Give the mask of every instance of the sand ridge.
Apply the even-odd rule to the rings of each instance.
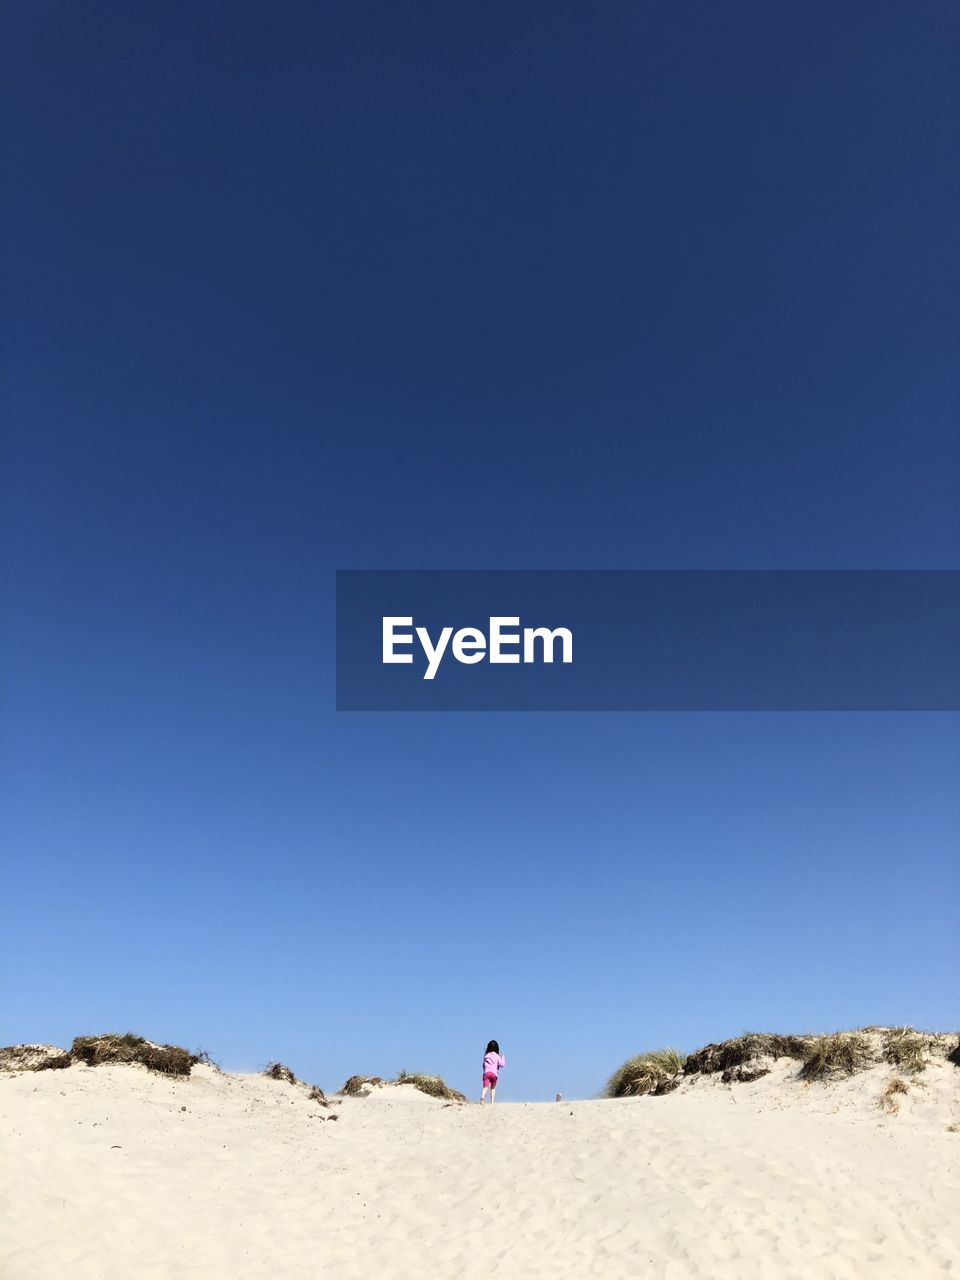
[[[189,1077],[170,1078],[130,1065],[81,1066],[0,1077],[0,1209],[6,1225],[0,1245],[0,1275],[6,1280],[35,1280],[67,1274],[80,1280],[170,1280],[175,1277],[313,1277],[647,1276],[744,1280],[754,1277],[926,1277],[960,1275],[960,1131],[956,1066],[933,1062],[891,1115],[877,1104],[890,1070],[879,1066],[839,1084],[796,1086],[793,1064],[782,1063],[758,1081],[730,1088],[716,1077],[694,1080],[667,1097],[480,1106],[435,1100],[408,1086],[388,1085],[325,1108],[310,1100],[305,1086],[196,1066]]]

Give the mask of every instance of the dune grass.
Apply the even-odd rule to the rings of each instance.
[[[447,1085],[441,1077],[434,1074],[401,1070],[395,1079],[389,1080],[377,1076],[371,1077],[360,1075],[351,1076],[338,1091],[341,1096],[364,1097],[368,1096],[372,1089],[387,1085],[410,1085],[430,1096],[450,1101],[463,1102],[467,1100],[463,1094]]]
[[[292,1069],[277,1060],[268,1064],[261,1073],[268,1078],[278,1081],[290,1084],[295,1084],[299,1083]]]
[[[386,1082],[380,1077],[369,1077],[361,1075],[350,1076],[339,1091],[340,1095],[355,1097],[362,1097],[367,1095],[371,1088],[382,1086]]]
[[[162,1074],[177,1076],[188,1076],[196,1059],[184,1048],[171,1045],[158,1045],[132,1033],[117,1034],[111,1033],[97,1036],[81,1036],[74,1039],[70,1051],[71,1059],[94,1067],[107,1063],[139,1064]]]
[[[710,1044],[687,1056],[684,1065],[684,1074],[688,1075],[721,1073],[725,1081],[744,1078],[744,1070],[759,1059],[766,1058],[774,1059],[787,1058],[802,1061],[807,1051],[810,1037],[772,1033],[746,1033],[726,1041]]]
[[[887,1082],[878,1099],[878,1107],[889,1114],[894,1115],[898,1113],[900,1105],[900,1097],[909,1092],[909,1084],[901,1077],[893,1075]]]
[[[332,1103],[321,1088],[317,1085],[310,1085],[296,1077],[293,1070],[281,1062],[275,1061],[268,1064],[260,1074],[270,1079],[290,1085],[307,1089],[307,1100],[316,1102],[325,1109],[337,1104]]]
[[[467,1102],[465,1095],[447,1085],[440,1076],[428,1073],[410,1072],[401,1070],[393,1083],[411,1085],[420,1091],[430,1096],[450,1101]]]
[[[712,1042],[684,1057],[672,1049],[637,1055],[621,1065],[608,1081],[602,1096],[618,1097],[665,1093],[678,1086],[677,1070],[687,1077],[720,1075],[722,1083],[747,1083],[770,1073],[777,1059],[791,1059],[799,1063],[798,1078],[806,1082],[846,1077],[887,1062],[897,1074],[913,1077],[923,1072],[931,1062],[942,1060],[960,1067],[960,1044],[955,1033],[919,1032],[912,1027],[869,1026],[827,1034],[746,1033],[722,1042]]]
[[[7,1072],[30,1071],[42,1071],[52,1069],[65,1069],[73,1063],[69,1053],[54,1046],[31,1044],[20,1044],[0,1048],[0,1071]]]
[[[604,1089],[604,1097],[611,1098],[642,1096],[660,1091],[666,1092],[678,1082],[686,1059],[674,1048],[664,1048],[643,1053],[628,1059],[611,1075]]]
[[[901,1071],[913,1074],[921,1073],[926,1069],[930,1047],[929,1038],[918,1033],[911,1027],[894,1028],[885,1035],[883,1046],[883,1056],[888,1063]]]
[[[873,1060],[868,1039],[862,1032],[853,1031],[814,1036],[809,1041],[799,1074],[801,1078],[807,1081],[823,1080],[842,1075],[850,1076],[865,1069]]]

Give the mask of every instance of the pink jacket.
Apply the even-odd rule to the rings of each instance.
[[[484,1055],[482,1072],[484,1076],[491,1074],[496,1078],[499,1072],[505,1065],[505,1059],[504,1055],[491,1052]]]

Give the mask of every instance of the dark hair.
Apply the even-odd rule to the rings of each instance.
[[[495,1040],[491,1040],[488,1044],[485,1053],[500,1053],[499,1043]]]

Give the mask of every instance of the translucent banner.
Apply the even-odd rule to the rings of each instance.
[[[337,574],[337,706],[339,710],[495,711],[790,710],[960,710],[960,571],[342,571]]]

